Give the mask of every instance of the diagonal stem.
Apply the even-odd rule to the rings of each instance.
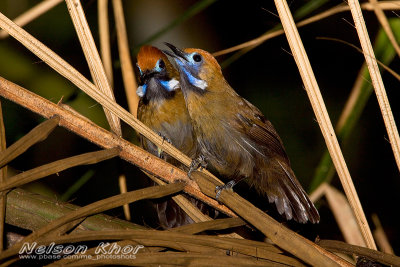
[[[349,3],[350,8],[363,51],[372,82],[378,101],[382,114],[386,128],[388,133],[389,139],[397,165],[400,171],[400,138],[391,108],[388,100],[383,82],[375,56],[365,23],[359,3],[357,0],[350,0]]]
[[[333,162],[337,170],[341,182],[347,197],[356,216],[358,225],[369,248],[376,249],[372,234],[367,221],[355,188],[341,150],[334,130],[317,82],[299,34],[287,3],[285,0],[275,0],[275,4],[277,8],[284,30],[300,73],[315,114],[320,127]]]
[[[97,88],[101,92],[111,100],[115,102],[115,99],[113,91],[108,80],[102,63],[92,35],[88,24],[81,4],[79,0],[66,0],[69,12],[77,33],[91,73],[91,75]],[[113,132],[120,136],[122,136],[120,121],[118,116],[105,109],[105,114]]]

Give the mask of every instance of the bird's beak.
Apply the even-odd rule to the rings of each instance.
[[[179,49],[173,45],[169,43],[165,42],[164,44],[169,47],[172,51],[174,53],[172,53],[169,51],[167,51],[163,50],[163,52],[172,57],[178,59],[182,61],[187,61],[186,57],[186,53]]]
[[[145,71],[142,73],[141,72],[140,78],[140,82],[141,80],[143,84],[144,82],[144,84],[148,82],[149,79],[153,77],[154,73],[155,72],[147,70]]]
[[[180,73],[181,81],[181,85],[188,85],[186,86],[180,86],[185,93],[186,89],[184,88],[193,88],[192,90],[204,92],[207,87],[207,82],[203,80],[198,77],[198,70],[188,59],[188,54],[169,43],[165,42],[165,46],[166,45],[171,49],[173,53],[169,51],[162,51],[173,58],[175,62]]]

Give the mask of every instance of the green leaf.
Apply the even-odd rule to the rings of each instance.
[[[67,189],[61,197],[60,200],[63,201],[68,201],[73,194],[75,193],[85,184],[92,178],[95,172],[94,170],[88,170],[85,174],[78,179],[74,184]]]

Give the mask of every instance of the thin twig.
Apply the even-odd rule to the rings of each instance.
[[[309,98],[332,159],[337,171],[347,197],[353,210],[356,215],[358,224],[362,232],[367,245],[371,248],[375,248],[374,241],[355,188],[342,153],[324,102],[310,63],[289,8],[285,0],[275,0],[275,4],[280,15],[281,21],[284,29],[295,60],[299,70]]]
[[[339,139],[342,143],[344,145],[356,123],[360,117],[363,110],[370,96],[373,92],[373,87],[370,81],[370,76],[366,64],[364,63],[359,71],[349,97],[341,114],[335,129]],[[377,61],[380,66],[386,69],[400,81],[400,75],[391,70],[387,66],[394,58],[396,54],[387,37],[383,30],[381,28],[374,42],[374,49],[376,56],[382,61]],[[325,151],[315,171],[314,177],[310,186],[310,190],[314,190],[317,186],[323,182],[329,182],[335,174],[335,170],[328,151]],[[393,29],[400,29],[400,20],[395,18],[389,22]],[[346,42],[346,44],[352,46],[363,54],[362,50]],[[341,39],[336,41],[343,42]]]
[[[120,174],[118,178],[118,182],[121,195],[122,193],[126,193],[128,191],[127,188],[126,178],[125,174]],[[130,221],[131,219],[131,215],[130,211],[129,204],[124,204],[123,209],[124,215],[126,220]]]
[[[189,253],[187,252],[146,252],[141,254],[133,260],[122,257],[118,257],[117,259],[103,258],[97,260],[89,259],[83,257],[78,261],[68,264],[68,266],[113,266],[132,266],[130,265],[139,266],[235,266],[242,267],[246,266],[251,267],[262,266],[280,267],[282,264],[274,262],[258,259],[260,260],[244,257],[233,257],[225,255],[209,255],[196,252]],[[59,265],[50,265],[54,267]]]
[[[372,57],[371,55],[368,55],[363,52],[363,50],[352,44],[343,40],[335,38],[325,37],[317,37],[317,39],[325,40],[329,40],[339,42],[347,45],[353,48],[365,56]],[[399,74],[385,64],[379,60],[375,58],[375,60],[379,66],[380,66],[385,70],[389,72],[393,77],[400,81],[400,74]]]
[[[313,266],[350,266],[349,264],[335,255],[324,250],[310,241],[297,234],[276,221],[268,215],[257,208],[248,201],[242,198],[236,193],[231,190],[222,190],[219,200],[237,213],[242,218],[258,229],[276,245],[294,255],[300,259]],[[215,188],[216,184],[201,173],[196,171],[191,176],[197,183],[206,195],[215,195]]]
[[[0,167],[1,167],[17,157],[18,156],[23,153],[29,148],[35,144],[46,139],[49,134],[55,129],[59,122],[59,117],[56,116],[44,122],[37,126],[13,144],[6,150],[0,154]]]
[[[6,211],[6,204],[7,200],[5,192],[0,192],[0,254],[3,250],[4,248],[4,227]],[[0,102],[0,153],[3,154],[3,151],[6,150],[6,139],[4,123],[3,117],[1,99]],[[7,167],[2,167],[0,164],[0,184],[6,181],[7,171]]]
[[[115,98],[111,87],[108,80],[98,52],[92,35],[83,10],[80,0],[66,0],[69,12],[77,33],[91,73],[91,75],[97,88],[106,96],[111,100],[115,102]],[[105,109],[105,114],[113,132],[122,137],[122,134],[120,120],[116,115],[111,113],[109,110]]]
[[[63,1],[64,0],[43,0],[38,4],[25,12],[16,18],[14,20],[15,23],[22,27],[37,18],[51,9]],[[0,39],[3,39],[10,35],[5,31],[0,29]]]
[[[364,256],[377,261],[384,264],[392,266],[400,266],[400,258],[396,256],[377,251],[362,247],[348,244],[344,242],[332,240],[320,240],[316,243],[328,250],[335,252],[344,253],[352,255]]]
[[[271,260],[292,266],[305,266],[297,260],[283,255],[280,250],[266,243],[262,242],[247,240],[237,240],[205,235],[192,235],[178,232],[147,230],[107,230],[103,231],[87,231],[66,236],[58,237],[54,240],[47,238],[41,241],[45,244],[52,242],[63,243],[78,242],[96,240],[116,240],[131,239],[147,247],[159,244],[163,244],[163,246],[168,247],[182,251],[193,252],[202,252],[200,251],[192,251],[199,249],[199,245],[203,250],[205,249],[210,253],[221,252],[226,255],[226,250],[233,251],[248,256],[255,257],[261,259]]]
[[[45,226],[53,220],[65,215],[70,212],[81,208],[78,206],[48,197],[33,193],[18,188],[10,191],[7,195],[7,213],[6,222],[11,225],[32,231],[35,231]],[[99,214],[89,217],[71,232],[75,233],[83,231],[110,230],[135,229],[148,229],[144,227],[136,224],[103,214]]]
[[[384,13],[377,0],[369,0],[369,1],[374,7],[374,11],[382,27],[387,35],[388,38],[396,52],[399,58],[400,56],[400,48],[397,42],[389,23],[387,18]]]
[[[195,234],[210,230],[221,230],[236,227],[245,225],[247,223],[238,217],[233,217],[235,218],[231,218],[217,219],[208,221],[189,224],[169,229],[169,231],[175,231],[188,234]],[[236,242],[240,242],[242,241],[238,241]]]
[[[0,191],[8,190],[14,187],[20,186],[25,184],[62,171],[76,166],[90,164],[94,164],[102,161],[108,159],[118,156],[119,150],[118,148],[112,148],[110,149],[87,153],[52,162],[38,167],[21,173],[14,176],[10,177],[5,181],[0,184]]]
[[[139,98],[136,93],[137,84],[135,75],[131,59],[126,28],[123,9],[122,2],[121,0],[113,0],[112,2],[113,6],[115,23],[117,35],[119,54],[121,65],[122,74],[126,96],[129,110],[136,119],[137,116],[137,110],[138,106]],[[129,206],[125,204],[124,208],[124,212],[126,217],[130,217],[129,212]],[[120,186],[124,184],[126,185],[126,181],[122,182],[120,176]],[[127,188],[122,188],[120,187],[122,192]],[[122,179],[127,179],[124,175]]]
[[[268,32],[256,38],[238,45],[222,50],[213,53],[213,56],[219,56],[237,51],[242,49],[249,48],[253,49],[262,43],[268,40],[278,36],[285,32],[281,29],[272,32]],[[347,11],[351,8],[344,4],[337,5],[339,6],[331,8],[326,11],[311,17],[303,20],[296,24],[297,27],[301,27],[318,21],[341,12]],[[385,1],[383,2],[379,2],[378,5],[382,10],[395,10],[400,9],[400,1]],[[374,10],[373,5],[369,3],[362,4],[362,8],[369,11]]]
[[[372,219],[374,226],[375,224],[375,229],[373,233],[378,246],[381,251],[389,254],[394,255],[394,252],[392,247],[384,230],[377,214],[373,213],[375,214],[372,214]]]
[[[314,203],[316,202],[324,196],[325,196],[326,190],[326,186],[327,188],[328,184],[324,182],[325,183],[320,184],[316,189],[311,192],[309,196],[310,200]]]
[[[109,28],[108,5],[108,0],[98,0],[98,13],[99,35],[100,47],[101,57],[107,77],[109,82],[112,87],[113,84],[113,73],[111,53],[110,40]]]
[[[350,244],[355,245],[361,246],[365,247],[366,245],[362,233],[357,225],[357,221],[348,201],[344,195],[336,189],[330,185],[326,183],[325,196],[327,201],[333,214],[345,241]]]
[[[363,82],[365,81],[365,77],[363,75],[363,71],[365,67],[365,63],[363,65],[357,76],[350,94],[337,123],[336,128],[337,132],[341,131],[343,128],[346,122],[352,113],[361,93]]]
[[[137,111],[139,100],[139,98],[136,93],[137,85],[135,74],[132,64],[127,34],[122,3],[122,0],[112,0],[117,35],[119,52],[121,64],[121,67],[124,84],[129,110],[133,114],[136,119],[137,115]]]
[[[383,82],[375,56],[365,23],[358,0],[349,0],[348,2],[353,18],[364,54],[364,55],[371,78],[372,82],[378,101],[382,114],[392,148],[397,165],[400,171],[400,137],[396,125],[393,114],[391,110],[389,100],[388,100]]]
[[[92,247],[84,252],[73,254],[77,256],[75,257],[64,257],[49,264],[44,266],[45,267],[51,267],[66,266],[72,263],[72,262],[75,264],[81,260],[79,255],[86,255],[83,257],[88,257],[88,255],[90,255],[94,258],[96,258],[98,254],[98,250],[97,247]],[[121,240],[123,241],[119,241],[107,243],[111,246],[118,246],[122,248],[126,246],[137,247],[135,246],[141,245],[137,242],[132,240]],[[145,247],[138,251],[138,253],[151,252],[158,252],[161,250],[156,247],[154,249],[153,247],[149,248]],[[112,255],[122,255],[121,251],[117,251],[119,252],[118,254],[116,250],[114,254],[113,252]]]

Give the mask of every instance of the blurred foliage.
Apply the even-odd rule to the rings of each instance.
[[[171,30],[175,27],[183,23],[188,19],[194,16],[198,13],[202,11],[215,2],[217,0],[202,0],[197,2],[189,8],[178,17],[175,19],[170,23],[160,30],[151,36],[146,40],[140,44],[136,46],[136,48],[132,54],[136,54],[141,46],[147,44],[151,43],[163,36],[166,33]]]
[[[327,0],[313,0],[315,1],[310,1],[305,3],[301,6],[294,12],[293,17],[295,20],[299,20],[304,18],[306,16],[311,14],[316,10],[317,10],[329,1]],[[243,56],[250,51],[255,48],[261,44],[256,44],[258,45],[251,46],[240,50],[236,52],[231,56],[220,64],[223,69],[227,67]],[[265,35],[275,31],[276,30],[281,29],[282,27],[280,23],[279,23],[271,29],[264,33]]]
[[[348,137],[351,134],[365,107],[369,98],[374,91],[368,69],[364,64],[360,72],[360,73],[364,79],[360,87],[360,93],[356,101],[353,109],[340,129],[336,129],[339,142],[343,145],[346,145]],[[330,183],[335,173],[334,167],[328,151],[326,150],[324,153],[320,162],[316,169],[314,177],[310,186],[310,191],[314,191],[318,186],[324,182]],[[379,30],[374,46],[375,55],[377,59],[387,66],[392,62],[396,55],[396,53],[386,34],[383,29]],[[396,19],[389,20],[389,22],[397,40],[400,40],[400,20]],[[385,71],[382,67],[381,70]]]

